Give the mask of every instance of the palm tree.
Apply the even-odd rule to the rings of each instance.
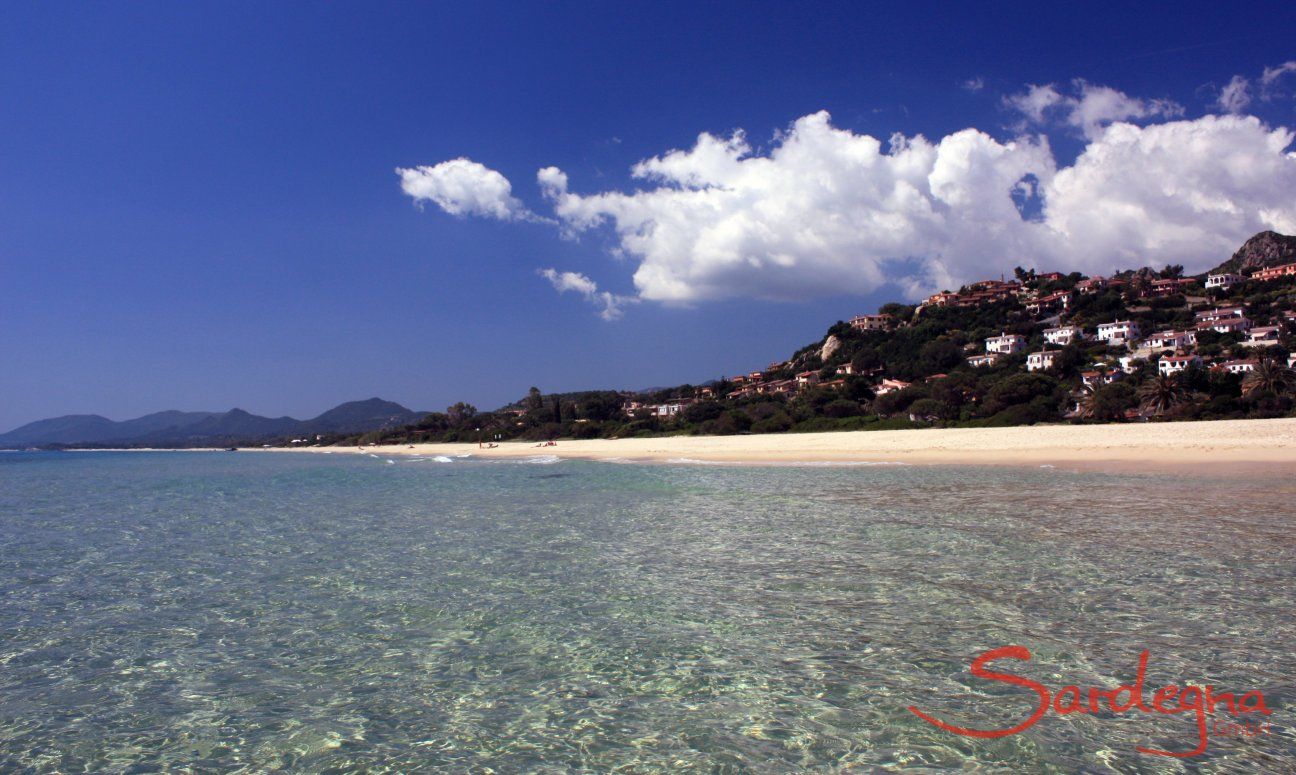
[[[1259,361],[1255,368],[1244,377],[1242,388],[1244,395],[1250,397],[1261,394],[1268,393],[1278,397],[1291,391],[1296,380],[1296,372],[1271,358],[1264,358]]]
[[[1182,383],[1172,375],[1158,375],[1142,385],[1138,393],[1143,409],[1157,415],[1162,415],[1184,401],[1187,397],[1187,391]]]
[[[1082,386],[1077,403],[1078,415],[1082,418],[1091,419],[1095,416],[1097,408],[1096,393],[1097,395],[1097,385],[1090,384]]]

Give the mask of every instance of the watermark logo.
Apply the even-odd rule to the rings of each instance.
[[[987,668],[988,663],[1004,659],[1031,660],[1031,652],[1023,646],[1011,645],[986,651],[972,661],[970,671],[975,677],[1030,689],[1040,698],[1035,711],[1021,723],[1005,729],[976,729],[957,726],[940,720],[912,705],[908,709],[920,718],[945,731],[972,738],[1002,738],[1023,732],[1033,726],[1051,710],[1059,715],[1097,713],[1105,707],[1118,715],[1134,710],[1142,713],[1171,715],[1194,714],[1196,725],[1196,746],[1189,751],[1169,751],[1139,746],[1140,753],[1187,759],[1205,753],[1209,739],[1208,730],[1223,736],[1248,737],[1269,732],[1269,722],[1221,722],[1210,717],[1221,707],[1231,715],[1260,714],[1261,718],[1272,713],[1260,691],[1250,691],[1238,696],[1236,692],[1216,691],[1213,686],[1169,685],[1155,691],[1149,704],[1145,692],[1145,681],[1149,656],[1148,649],[1141,653],[1135,681],[1112,690],[1091,687],[1085,692],[1075,685],[1065,686],[1054,693],[1042,684],[1024,677]]]

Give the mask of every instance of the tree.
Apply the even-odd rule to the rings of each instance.
[[[1057,381],[1051,377],[1035,372],[1031,373],[1017,373],[992,386],[987,393],[983,408],[984,414],[993,415],[1013,406],[1031,403],[1036,400],[1049,397],[1057,387]]]
[[[1242,384],[1242,391],[1246,397],[1251,398],[1264,394],[1280,397],[1292,391],[1296,376],[1291,369],[1270,358],[1264,358],[1259,361],[1255,368],[1244,377]]]
[[[447,409],[447,415],[449,422],[452,426],[460,426],[471,420],[477,415],[477,409],[473,406],[464,402],[458,402]]]
[[[1186,400],[1188,393],[1181,381],[1172,375],[1157,375],[1139,387],[1138,396],[1144,409],[1159,416],[1164,414]]]
[[[1088,419],[1103,421],[1123,420],[1126,411],[1138,405],[1138,399],[1132,386],[1124,382],[1115,382],[1106,385],[1085,387],[1079,402],[1080,415]]]
[[[533,386],[529,389],[527,398],[525,399],[524,408],[529,412],[538,412],[542,409],[543,403],[543,397],[541,392],[538,388]]]

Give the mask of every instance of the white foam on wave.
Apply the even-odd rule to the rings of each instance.
[[[432,458],[435,462],[442,463],[451,463],[454,461],[450,458],[445,456],[436,456]]]
[[[385,462],[390,465],[395,465],[396,461],[391,459],[385,459]]]
[[[464,453],[462,454],[454,456],[459,459],[464,459],[471,458],[473,454],[469,453]]]
[[[559,463],[562,459],[553,455],[536,455],[516,461],[525,464],[541,464],[543,465]]]

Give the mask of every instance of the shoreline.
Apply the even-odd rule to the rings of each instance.
[[[513,460],[546,456],[567,459],[654,463],[804,464],[899,463],[927,465],[990,465],[1138,471],[1205,469],[1222,473],[1231,471],[1291,473],[1296,470],[1296,418],[1261,420],[1230,420],[1118,425],[1046,425],[993,428],[921,429],[772,434],[737,436],[684,436],[622,439],[560,440],[556,446],[539,446],[534,442],[503,442],[496,448],[480,448],[474,443],[433,443],[363,447],[240,448],[255,451],[455,457],[467,454],[479,459]]]

